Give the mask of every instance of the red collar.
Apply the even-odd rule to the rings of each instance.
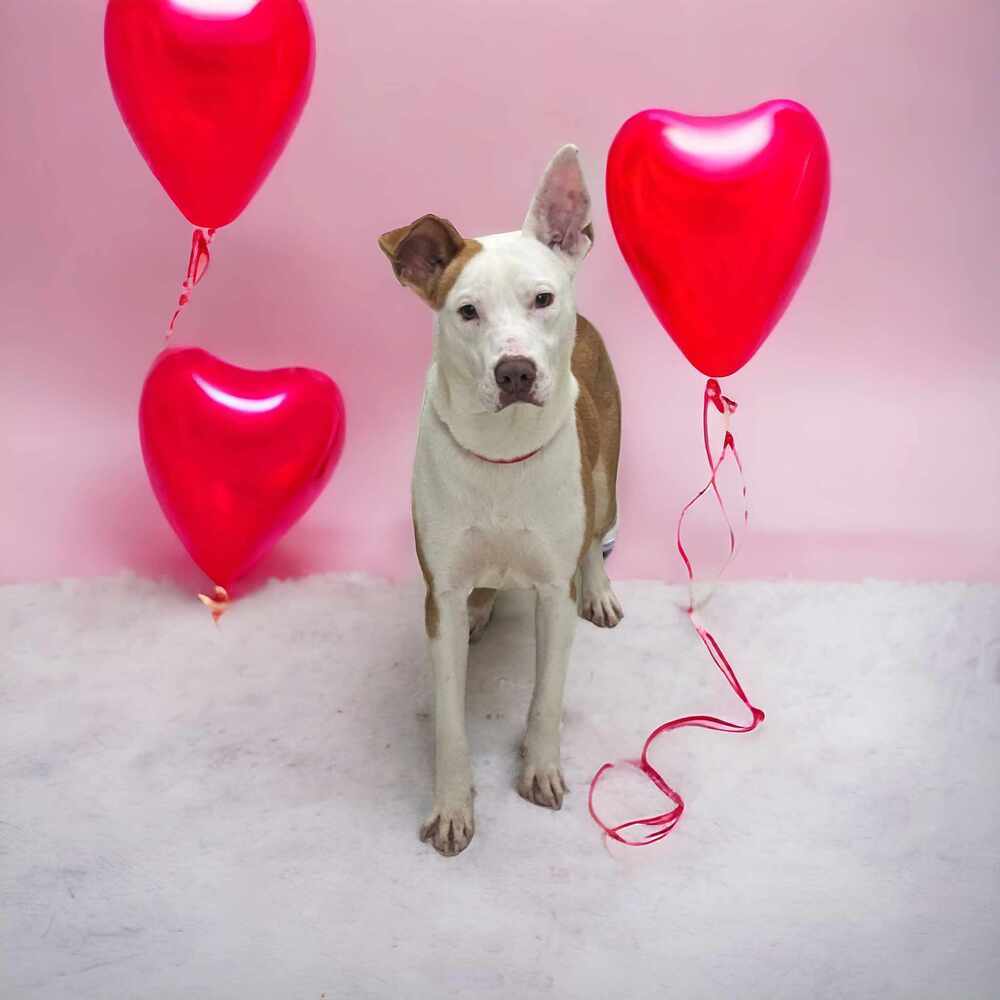
[[[472,451],[468,452],[481,460],[494,464],[512,464],[524,461],[539,453],[542,450],[541,447],[529,453],[518,457],[507,459],[498,460],[489,458]]]

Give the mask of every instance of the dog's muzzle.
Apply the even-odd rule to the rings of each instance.
[[[534,394],[537,373],[537,367],[531,359],[523,356],[502,357],[494,369],[494,377],[499,390],[500,410],[516,402],[523,402],[541,406]]]

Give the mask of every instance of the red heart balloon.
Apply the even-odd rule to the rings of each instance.
[[[154,362],[144,383],[139,410],[141,446],[151,486],[168,520],[194,560],[215,584],[227,587],[250,568],[302,516],[323,489],[340,457],[345,437],[345,408],[337,385],[323,373],[303,367],[256,371],[231,366],[199,348],[173,348],[163,351]]]
[[[105,22],[105,56],[112,90],[125,123],[150,168],[185,217],[197,227],[214,228],[228,224],[242,212],[281,154],[300,116],[310,88],[314,62],[314,40],[308,14],[301,0],[109,0]]]
[[[694,117],[667,110],[646,110],[632,117],[620,129],[609,152],[606,181],[609,213],[622,254],[656,315],[688,360],[705,375],[719,377],[731,374],[747,363],[771,332],[801,281],[818,243],[829,200],[829,155],[821,127],[806,108],[790,100],[769,101],[743,113],[717,117]]]

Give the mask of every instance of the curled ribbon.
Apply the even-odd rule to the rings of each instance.
[[[182,283],[178,301],[167,328],[165,339],[168,345],[178,319],[189,302],[193,289],[205,274],[211,259],[210,248],[217,229],[195,227],[192,233],[191,245],[185,277]],[[213,621],[217,624],[229,606],[230,598],[225,588],[215,585],[212,595],[199,593],[198,598],[210,610]]]
[[[627,846],[646,846],[664,838],[674,829],[683,814],[685,806],[681,795],[669,785],[647,758],[652,745],[665,732],[690,726],[734,733],[752,732],[765,718],[764,712],[749,701],[731,665],[714,636],[697,621],[694,594],[694,571],[682,540],[683,523],[688,512],[711,490],[724,517],[729,536],[729,551],[724,564],[713,582],[713,587],[735,556],[737,549],[736,534],[718,486],[718,473],[727,456],[731,455],[739,473],[744,507],[743,516],[744,526],[748,521],[747,492],[742,465],[731,429],[731,417],[737,407],[736,402],[724,396],[717,380],[711,377],[706,384],[703,399],[703,439],[710,472],[708,483],[683,507],[678,519],[676,534],[677,547],[688,574],[688,604],[684,610],[713,661],[741,701],[751,712],[751,722],[742,725],[708,715],[692,715],[670,720],[652,731],[644,743],[640,757],[623,762],[640,771],[674,805],[668,811],[610,826],[597,814],[594,801],[596,788],[601,778],[617,765],[609,762],[603,765],[591,780],[588,798],[588,807],[591,815],[607,837]],[[722,448],[717,459],[713,455],[709,432],[709,409],[712,405],[723,417],[725,430]],[[622,832],[637,827],[647,828],[639,839],[627,839]]]
[[[203,229],[195,228],[192,234],[192,242],[186,274],[182,283],[177,305],[168,325],[165,339],[168,341],[174,331],[175,325],[180,315],[188,303],[194,286],[201,280],[210,262],[210,247],[216,231],[214,228]]]

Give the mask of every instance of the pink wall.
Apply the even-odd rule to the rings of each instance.
[[[582,307],[605,333],[620,372],[626,416],[618,576],[678,577],[669,537],[676,509],[702,478],[696,425],[701,381],[655,323],[618,254],[607,220],[602,191],[603,160],[618,123],[641,107],[661,105],[696,113],[725,113],[780,95],[807,103],[825,126],[833,157],[833,197],[823,242],[806,281],[771,341],[726,390],[741,402],[738,427],[752,489],[754,530],[735,571],[752,576],[998,578],[1000,454],[991,424],[1000,389],[996,64],[1000,9],[992,0],[823,2],[796,0],[573,0],[337,4],[311,0],[319,48],[312,100],[283,160],[243,217],[217,237],[213,266],[180,328],[181,335],[242,366],[306,364],[330,371],[345,392],[350,420],[347,451],[328,491],[260,570],[279,574],[329,568],[412,575],[407,482],[423,373],[430,350],[430,314],[396,285],[374,241],[377,234],[430,210],[445,215],[470,235],[517,226],[542,166],[561,142],[580,144],[595,195],[597,244],[580,277]],[[0,9],[3,209],[0,398],[0,574],[5,579],[105,573],[124,567],[197,581],[146,487],[134,424],[138,391],[174,299],[187,252],[188,228],[147,171],[118,118],[105,78],[101,48],[103,4],[97,0],[8,0]]]

